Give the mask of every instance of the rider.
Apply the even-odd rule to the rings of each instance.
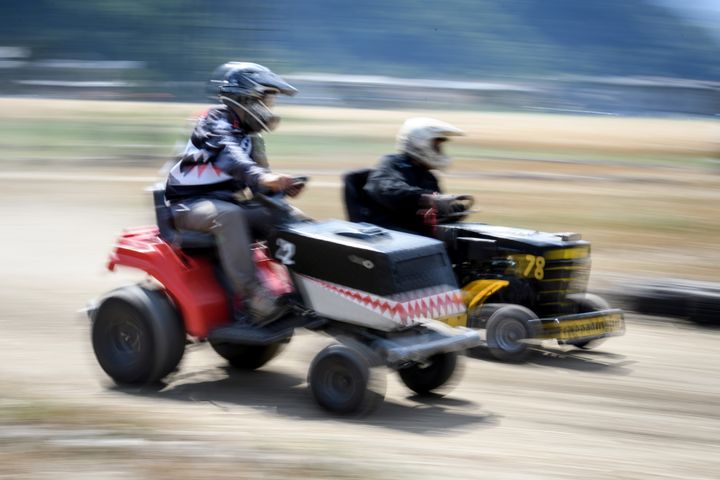
[[[211,92],[216,95],[221,103],[208,110],[198,121],[183,153],[168,174],[165,195],[173,211],[174,221],[177,228],[211,233],[215,236],[221,265],[237,298],[245,299],[245,308],[235,310],[236,319],[262,325],[269,323],[282,313],[273,296],[257,279],[251,248],[252,237],[267,234],[267,229],[273,222],[272,213],[258,205],[241,202],[234,194],[249,189],[254,192],[261,190],[285,191],[295,196],[300,190],[291,176],[271,172],[267,164],[261,132],[275,130],[280,118],[271,111],[276,94],[294,95],[297,90],[267,68],[253,63],[229,62],[219,67],[214,73],[210,83]]]
[[[463,195],[464,201],[459,201],[455,195],[443,195],[436,177],[430,170],[446,169],[450,164],[450,158],[445,155],[442,148],[444,143],[452,136],[459,136],[464,134],[461,130],[445,122],[430,118],[418,117],[406,120],[396,136],[398,153],[384,156],[377,167],[370,172],[363,188],[367,211],[366,221],[388,228],[428,234],[430,230],[423,217],[417,213],[435,207],[437,214],[440,218],[446,217],[450,214],[463,212],[468,208],[467,201],[471,198]]]

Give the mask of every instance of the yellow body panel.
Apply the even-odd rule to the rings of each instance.
[[[567,260],[585,258],[589,256],[590,250],[589,246],[582,246],[580,247],[576,247],[568,248],[546,251],[543,255],[545,259],[549,261],[554,260]]]
[[[462,288],[463,299],[469,310],[477,306],[482,305],[487,298],[502,288],[503,288],[509,284],[509,282],[505,280],[493,279],[481,279],[469,283]]]
[[[615,335],[624,333],[625,329],[623,316],[621,312],[614,312],[610,313],[601,313],[595,316],[585,318],[564,320],[556,323],[543,322],[544,332],[542,336],[544,338],[562,340],[572,340],[584,338],[602,337],[608,335]]]

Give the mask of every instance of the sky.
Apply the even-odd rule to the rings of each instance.
[[[671,8],[694,23],[699,25],[711,31],[714,37],[720,42],[720,0],[653,0],[657,3]]]

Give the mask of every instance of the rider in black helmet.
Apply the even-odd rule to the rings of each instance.
[[[272,173],[269,169],[261,133],[275,129],[280,118],[271,111],[276,94],[294,95],[296,90],[267,68],[254,63],[230,62],[218,67],[210,82],[211,93],[222,103],[208,110],[198,121],[187,145],[179,160],[169,172],[166,187],[166,198],[172,207],[176,228],[208,232],[215,235],[221,264],[237,297],[245,300],[245,308],[235,312],[238,318],[262,325],[276,319],[281,312],[270,293],[257,281],[251,250],[251,239],[263,236],[273,221],[271,213],[257,205],[241,202],[235,194],[249,188],[253,192],[262,190],[285,191],[292,195],[299,193],[300,187],[294,186],[294,179],[287,175]]]

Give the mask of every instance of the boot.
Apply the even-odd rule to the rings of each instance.
[[[257,286],[252,291],[247,300],[246,305],[250,323],[257,326],[264,326],[278,319],[287,311],[286,307],[278,303],[278,299],[273,293],[263,286]]]

